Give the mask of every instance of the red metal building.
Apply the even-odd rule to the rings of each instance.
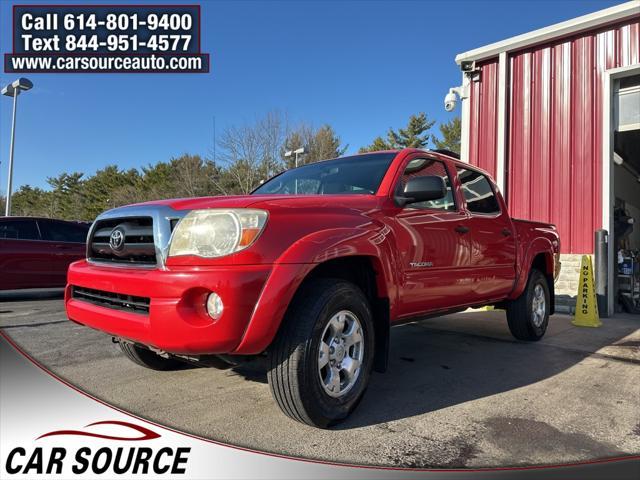
[[[455,58],[463,72],[463,86],[456,91],[462,97],[462,159],[484,168],[493,174],[505,195],[511,214],[516,217],[555,223],[561,233],[563,254],[591,254],[594,250],[594,231],[603,228],[613,233],[613,211],[619,201],[640,214],[640,182],[630,183],[625,178],[634,176],[640,180],[640,2],[636,0],[460,54]],[[609,265],[613,265],[616,245],[610,241]],[[640,230],[640,217],[635,230]]]

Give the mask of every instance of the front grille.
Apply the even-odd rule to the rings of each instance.
[[[149,314],[150,299],[149,298],[109,292],[81,287],[72,286],[72,298],[104,307],[127,311],[134,313]]]
[[[151,217],[128,217],[111,219],[98,220],[89,243],[89,253],[88,258],[95,261],[110,263],[153,265],[157,264],[153,230],[153,221]],[[112,233],[117,230],[122,239],[121,247],[117,248],[110,242]]]

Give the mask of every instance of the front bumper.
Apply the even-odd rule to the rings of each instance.
[[[71,265],[68,272],[68,283],[65,293],[65,304],[68,317],[76,322],[134,342],[150,346],[170,353],[199,354],[232,353],[242,340],[262,291],[273,267],[269,265],[214,267],[173,267],[164,270],[150,269],[102,267],[82,260]],[[150,298],[148,314],[120,310],[90,303],[72,296],[72,290],[74,286],[107,292]],[[207,295],[214,290],[224,302],[224,310],[220,319],[215,321],[208,316],[205,305]]]

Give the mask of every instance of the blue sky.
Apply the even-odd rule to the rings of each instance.
[[[602,0],[504,1],[259,1],[229,1],[202,1],[202,51],[211,53],[211,74],[29,74],[36,87],[19,99],[14,185],[28,184],[46,187],[46,177],[69,171],[92,172],[110,163],[124,168],[139,167],[186,153],[208,155],[213,145],[212,123],[215,115],[218,132],[230,125],[250,121],[275,108],[287,113],[291,120],[333,125],[352,152],[389,128],[404,125],[410,114],[422,111],[441,123],[456,115],[445,112],[441,102],[448,88],[460,83],[460,72],[454,62],[455,54],[623,2]],[[11,99],[0,97],[0,191],[5,192],[10,131]],[[11,37],[11,1],[0,0],[0,52],[9,52]],[[17,76],[1,73],[2,86]]]

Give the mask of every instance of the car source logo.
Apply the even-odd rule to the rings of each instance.
[[[113,230],[110,235],[109,242],[110,246],[113,251],[121,251],[124,247],[125,239],[125,235],[122,229],[118,227]]]
[[[37,475],[62,475],[65,470],[77,475],[89,474],[92,479],[112,470],[125,478],[138,474],[141,468],[145,474],[149,468],[151,476],[185,474],[191,447],[178,447],[159,445],[155,442],[147,446],[139,447],[134,442],[161,439],[160,434],[141,425],[119,420],[107,420],[92,423],[81,429],[65,429],[48,432],[37,437],[36,441],[50,437],[59,437],[55,443],[45,441],[29,450],[27,447],[15,447],[9,453],[3,468],[10,474],[21,474],[33,479]],[[94,446],[79,439],[65,439],[65,437],[73,437],[101,439],[104,444]],[[106,434],[102,431],[95,431],[94,427],[104,425],[115,426],[114,434]],[[105,441],[112,441],[111,445]]]

